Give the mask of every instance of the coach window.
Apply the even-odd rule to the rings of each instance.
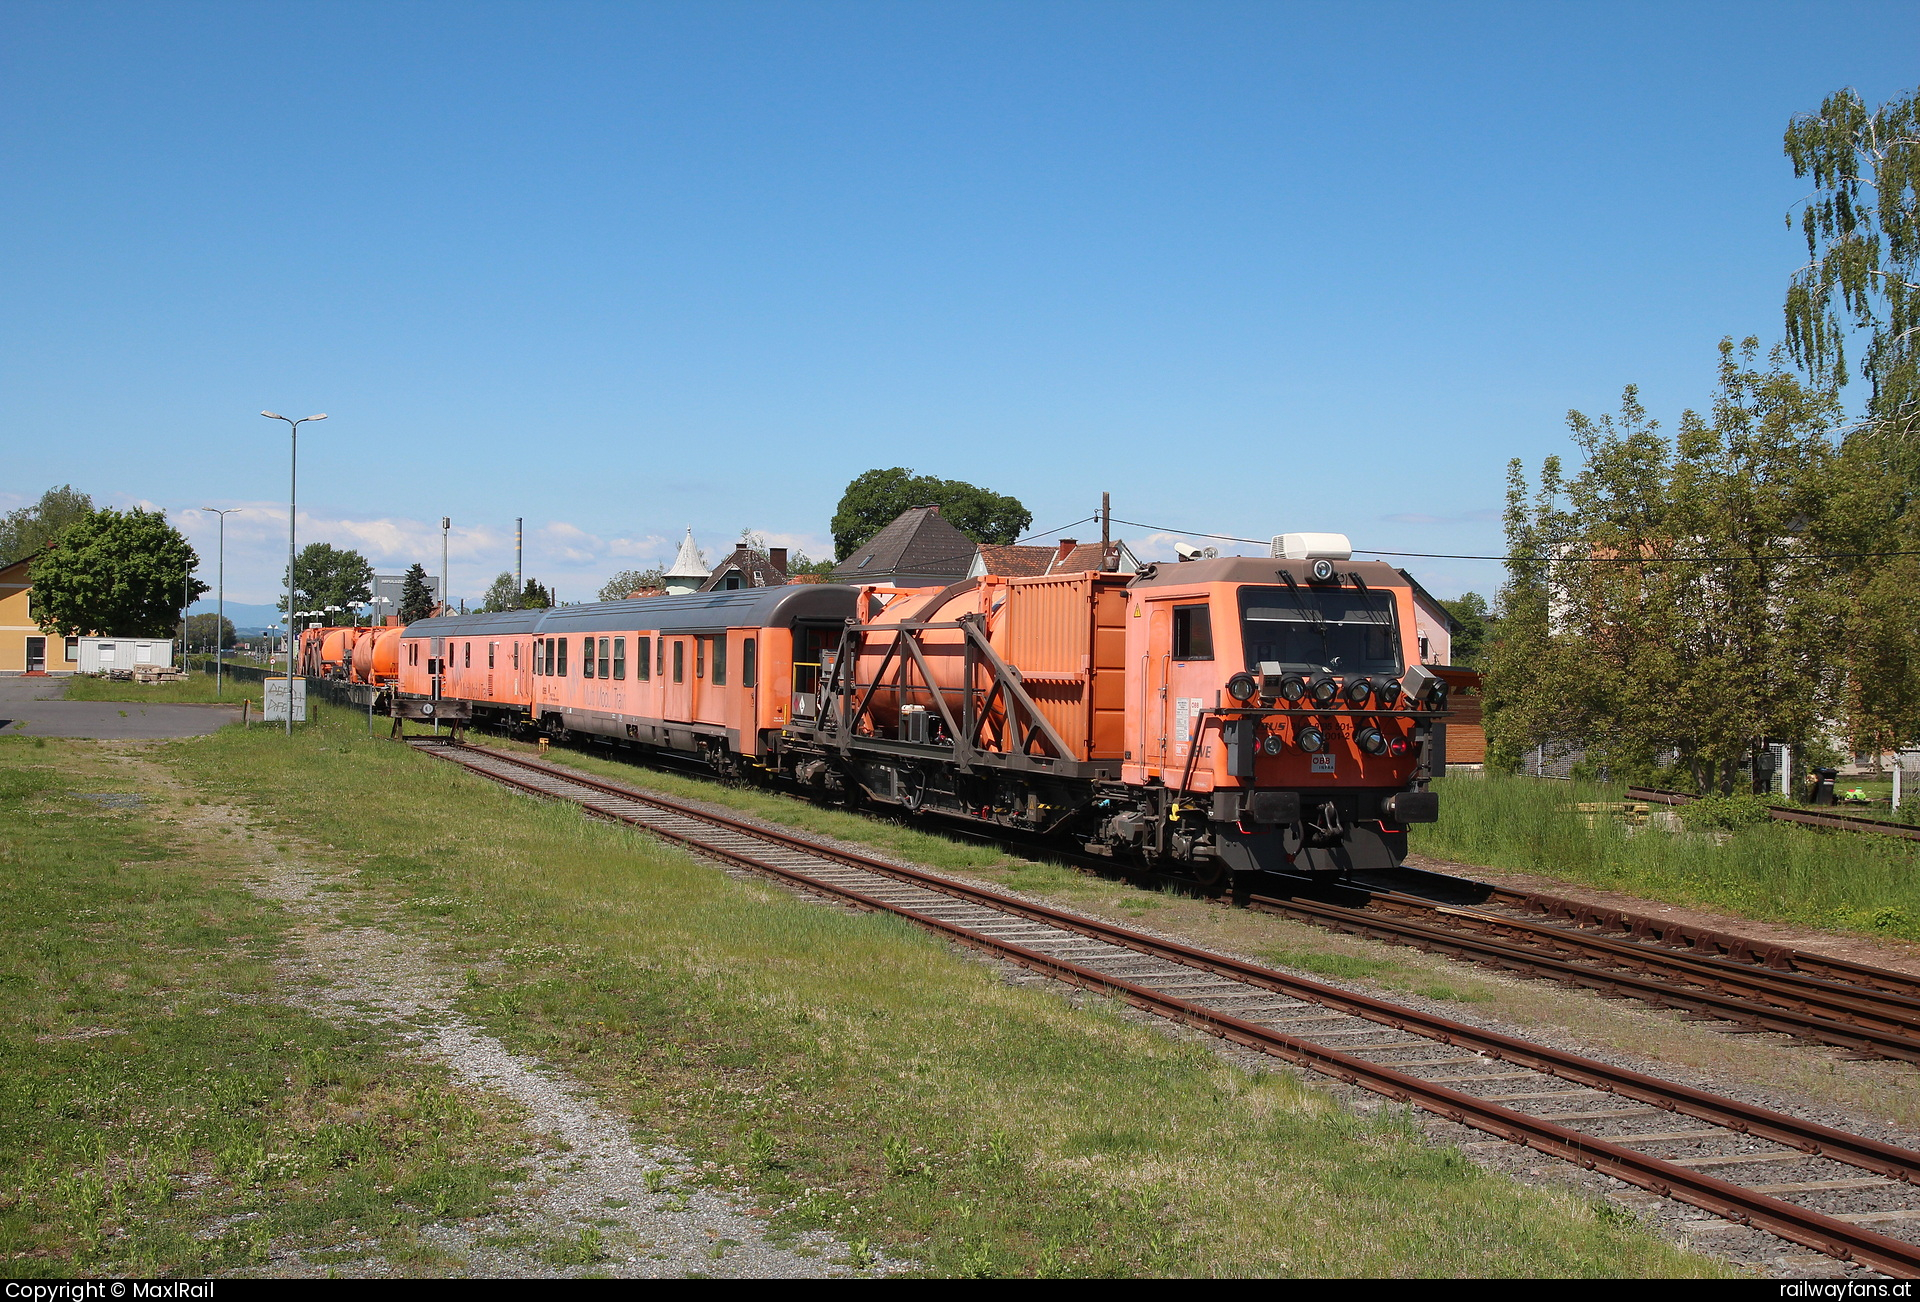
[[[595,640],[589,636],[583,640],[582,678],[595,678]]]
[[[676,683],[682,683],[684,676],[684,641],[676,639],[673,644],[673,665],[672,680]]]
[[[518,670],[521,664],[520,645],[516,640],[511,646],[511,654],[512,668]]]
[[[613,678],[617,681],[623,681],[626,676],[626,638],[618,637],[613,640],[613,655],[612,660]]]
[[[664,678],[666,671],[667,640],[663,637],[658,640],[658,657],[656,665],[657,672]]]
[[[727,656],[726,635],[722,634],[712,638],[712,682],[717,686],[726,686]]]
[[[636,677],[641,681],[650,680],[651,660],[651,638],[643,636],[636,639]]]
[[[537,638],[532,640],[531,649],[531,673],[536,676],[544,676],[544,639]]]
[[[602,637],[598,641],[598,677],[605,679],[610,677],[610,639]]]
[[[1210,609],[1205,605],[1175,606],[1173,613],[1173,638],[1172,657],[1176,660],[1211,660],[1213,656],[1211,632]]]
[[[471,652],[472,650],[470,641],[463,643],[463,668],[470,668],[472,660]]]
[[[743,640],[742,651],[742,687],[751,688],[757,686],[757,646],[755,637],[748,637]]]
[[[707,637],[694,637],[695,654],[695,678],[705,678],[705,666]]]
[[[487,654],[487,666],[490,670],[495,667],[495,653],[497,646],[497,642],[489,642]]]
[[[557,649],[558,658],[557,669],[551,670],[558,676],[566,676],[568,671],[568,645],[569,639],[565,638],[552,639],[550,646]]]

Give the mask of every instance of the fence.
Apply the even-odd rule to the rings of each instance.
[[[336,679],[306,677],[308,700],[318,699],[334,705],[349,706],[364,710],[378,698],[386,689],[364,684],[351,683]],[[270,678],[286,678],[284,670],[276,671],[259,666],[229,663],[224,664],[223,673],[237,682],[259,684]],[[214,663],[211,656],[195,658],[195,668],[209,673],[213,671]]]

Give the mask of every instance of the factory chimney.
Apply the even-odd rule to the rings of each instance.
[[[515,591],[516,595],[524,591],[523,564],[523,518],[516,518],[516,540]]]

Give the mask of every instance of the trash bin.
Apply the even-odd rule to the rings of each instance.
[[[1838,770],[1830,767],[1817,767],[1810,770],[1814,783],[1808,803],[1818,806],[1833,806],[1836,802],[1834,781],[1838,774]]]

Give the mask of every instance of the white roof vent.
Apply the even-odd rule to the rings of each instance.
[[[1330,559],[1347,561],[1352,555],[1351,543],[1347,536],[1335,533],[1290,533],[1271,537],[1271,553],[1273,557],[1294,560]]]

